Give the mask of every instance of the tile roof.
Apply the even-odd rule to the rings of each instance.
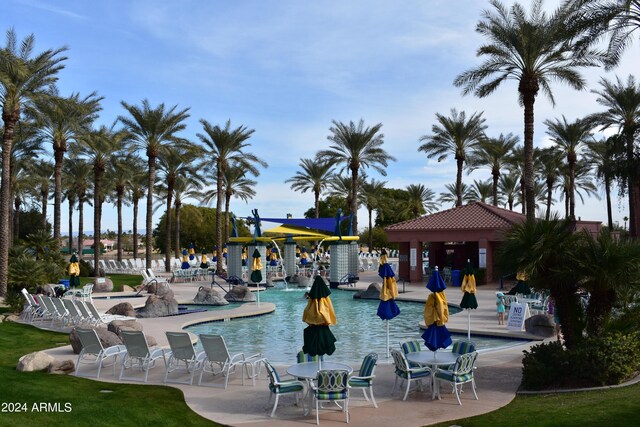
[[[513,224],[527,220],[526,216],[520,213],[497,207],[480,202],[473,202],[466,205],[423,216],[418,218],[391,225],[385,228],[385,230],[392,231],[405,231],[418,230],[422,231],[431,230],[458,230],[481,229],[503,229],[510,228]]]

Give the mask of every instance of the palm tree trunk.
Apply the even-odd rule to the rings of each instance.
[[[74,202],[70,197],[68,200],[68,210],[69,208],[68,217],[68,243],[69,253],[73,253],[73,212]]]
[[[568,196],[569,206],[569,216],[571,220],[575,220],[575,160],[571,158],[569,160],[569,192]]]
[[[493,176],[493,185],[492,189],[493,197],[493,204],[494,206],[498,206],[498,184],[500,173],[498,170],[497,172],[492,174]]]
[[[100,249],[100,239],[101,199],[100,195],[101,189],[101,175],[99,171],[94,171],[94,232],[93,241],[94,263],[94,277],[100,277],[99,271]]]
[[[43,231],[47,231],[47,209],[48,197],[48,193],[44,192],[41,193],[42,213],[42,227]]]
[[[222,204],[222,200],[223,178],[224,174],[222,162],[218,159],[217,168],[217,193],[216,206],[216,239],[217,253],[216,270],[218,274],[222,273]]]
[[[369,228],[368,233],[368,242],[369,252],[371,252],[373,248],[372,237],[372,213],[373,209],[368,209],[368,224]]]
[[[225,221],[224,240],[225,244],[228,240],[229,236],[229,226],[230,204],[231,194],[226,192],[225,197]]]
[[[137,222],[139,206],[139,201],[138,197],[134,197],[132,201],[133,205],[133,222],[132,226],[133,230],[133,258],[136,259],[138,258],[138,237]]]
[[[550,218],[550,212],[552,201],[552,199],[553,183],[551,183],[547,182],[547,193],[546,214],[545,219],[548,221]]]
[[[175,213],[175,235],[174,242],[175,254],[175,258],[180,258],[180,241],[181,243],[180,234],[180,211],[181,203],[177,203],[177,199],[174,207]]]
[[[124,188],[117,188],[117,228],[118,226],[117,235],[117,258],[118,262],[122,261],[123,254],[122,241],[123,228],[122,219],[122,203],[124,191]]]
[[[611,201],[611,195],[610,182],[609,177],[605,173],[604,180],[606,200],[607,213],[608,223],[609,230],[613,230],[612,210]]]
[[[635,174],[631,174],[628,178],[629,225],[629,236],[634,239],[637,238],[638,229],[637,228],[639,220],[636,217],[639,213],[636,206],[637,202],[636,194],[634,191],[634,184]],[[634,161],[634,134],[631,132],[627,132],[626,139],[626,150],[627,164],[632,165]]]
[[[565,218],[568,218],[569,216],[569,195],[566,193],[568,193],[565,189]]]
[[[78,205],[79,216],[78,221],[78,255],[79,259],[83,259],[83,245],[84,241],[83,236],[83,223],[84,219],[83,210],[84,203],[83,201],[83,197],[79,198]]]
[[[13,229],[13,235],[17,237],[19,236],[20,213],[20,211],[21,201],[19,197],[16,197],[14,203]]]
[[[8,277],[9,228],[9,214],[11,202],[11,177],[10,173],[11,153],[13,142],[15,124],[19,117],[20,106],[10,113],[3,108],[2,118],[4,123],[4,131],[2,147],[2,180],[0,186],[0,286],[0,297],[5,296],[7,291]]]
[[[314,203],[315,213],[315,217],[317,220],[320,216],[319,207],[320,191],[318,190],[314,190]]]
[[[172,237],[171,234],[172,230],[171,211],[172,197],[173,189],[170,184],[167,190],[167,206],[165,218],[165,233],[166,237],[165,248],[165,272],[171,272],[171,241]]]
[[[535,94],[537,91],[537,82],[535,92],[528,90],[522,91],[524,110],[524,163],[525,211],[528,220],[535,220],[535,209],[536,205],[535,201],[533,159],[534,118],[534,110]]]
[[[153,204],[153,188],[155,181],[155,157],[149,155],[148,161],[149,175],[148,179],[146,223],[146,267],[147,269],[151,268],[152,248],[152,226]]]
[[[522,177],[520,181],[521,197],[521,202],[522,200],[521,206],[521,210],[522,214],[525,214],[526,210],[526,191],[524,177]]]
[[[54,187],[54,222],[53,237],[55,241],[59,243],[60,239],[61,217],[62,189],[62,169],[65,151],[61,149],[55,149],[54,158],[55,156],[54,177],[55,184]]]
[[[358,200],[358,166],[351,167],[352,175],[352,199],[350,205],[351,214],[353,215],[353,226],[352,231],[354,236],[358,236],[358,224],[357,220]]]
[[[631,237],[638,239],[638,230],[640,230],[640,184],[634,181],[631,185],[631,191],[633,203],[633,214],[630,213],[629,217],[630,225],[630,230],[633,223],[635,235]]]
[[[462,206],[463,202],[462,201],[462,171],[463,167],[464,159],[460,158],[456,158],[457,167],[456,180],[456,207]]]

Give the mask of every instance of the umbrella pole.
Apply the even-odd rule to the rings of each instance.
[[[260,284],[258,283],[256,284],[257,294],[257,305],[259,308],[260,304]]]
[[[468,341],[471,341],[470,336],[470,309],[467,309],[468,313]]]
[[[387,360],[390,356],[389,351],[389,320],[385,320],[386,326],[386,348]]]

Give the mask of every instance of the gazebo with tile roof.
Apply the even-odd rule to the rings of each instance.
[[[468,204],[392,225],[385,228],[389,242],[399,243],[399,267],[398,276],[413,282],[423,281],[422,256],[419,256],[425,243],[429,243],[429,266],[450,267],[454,270],[463,270],[468,258],[476,268],[486,268],[485,278],[489,282],[494,280],[494,253],[504,239],[504,233],[515,224],[526,221],[526,215],[480,202],[473,202]],[[599,232],[601,223],[594,221],[576,221],[576,228],[585,228],[593,232]]]

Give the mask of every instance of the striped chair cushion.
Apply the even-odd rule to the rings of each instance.
[[[373,357],[366,356],[363,361],[358,375],[364,377],[369,376],[372,374],[373,370],[376,366],[377,360]]]
[[[303,352],[304,351],[299,351],[297,354],[296,359],[297,357],[297,363],[302,363],[307,362],[318,361],[320,360],[320,356],[316,355],[317,356],[312,356]]]
[[[419,341],[409,341],[401,344],[402,349],[405,355],[406,354],[421,351],[421,346]]]
[[[439,371],[434,374],[436,378],[442,379],[450,382],[461,383],[470,381],[473,377],[473,373],[471,372],[461,375],[454,375],[453,372],[445,371]]]
[[[303,385],[296,381],[286,382],[282,383],[278,386],[274,386],[273,384],[269,384],[270,390],[274,393],[288,393],[295,392],[303,390]]]
[[[463,354],[471,353],[475,351],[475,343],[468,341],[456,341],[453,345],[452,349],[452,353]]]
[[[411,378],[420,378],[429,376],[431,374],[430,370],[426,370],[422,371],[414,371],[410,373]],[[406,379],[410,376],[408,372],[397,369],[396,370],[396,375]]]
[[[332,392],[328,393],[318,392],[316,394],[316,398],[319,400],[337,400],[346,399],[348,396],[348,392]]]
[[[371,380],[365,380],[361,379],[351,378],[348,383],[350,387],[369,387],[371,384]]]

